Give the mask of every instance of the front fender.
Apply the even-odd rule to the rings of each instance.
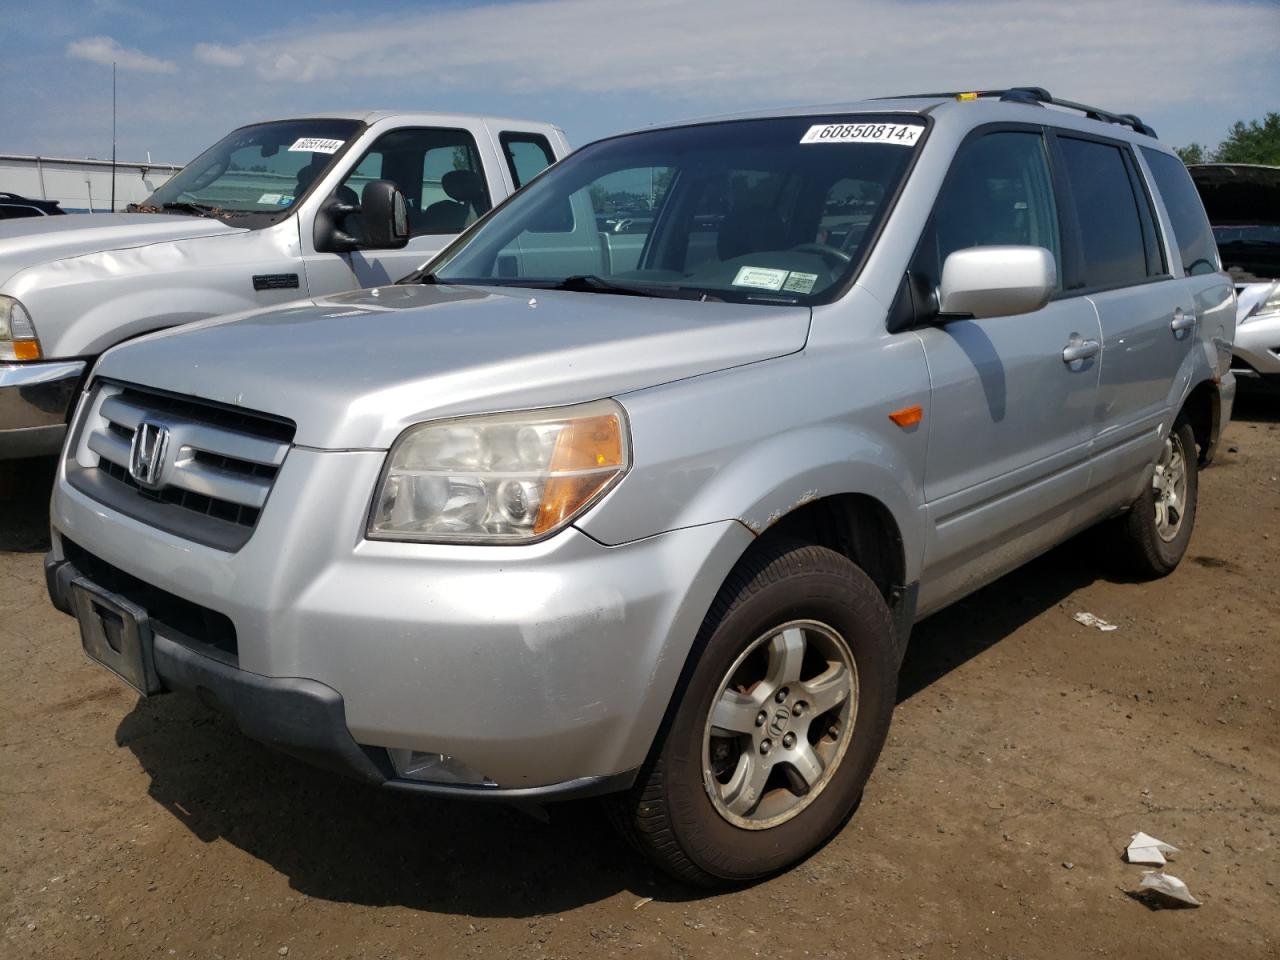
[[[887,509],[901,533],[908,582],[918,576],[923,550],[922,485],[928,416],[928,381],[917,339],[901,338],[890,349],[804,353],[626,395],[621,399],[631,419],[635,465],[630,475],[578,523],[581,529],[604,543],[617,544],[674,529],[734,519],[758,535],[792,511],[818,499],[841,494],[859,494],[873,498]],[[925,423],[906,429],[893,426],[886,413],[915,403],[925,408]]]

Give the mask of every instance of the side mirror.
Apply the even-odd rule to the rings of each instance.
[[[986,246],[953,251],[945,260],[939,291],[939,313],[943,316],[968,316],[978,319],[1035,312],[1045,306],[1056,289],[1056,265],[1052,254],[1046,248],[1030,246]]]
[[[393,181],[375,180],[365,185],[359,206],[345,202],[335,195],[326,200],[317,211],[313,231],[314,244],[317,252],[344,253],[360,249],[400,249],[407,245],[409,234],[407,203],[402,192]]]
[[[362,191],[360,211],[363,223],[365,236],[362,246],[375,249],[399,249],[404,247],[409,239],[408,211],[405,196],[394,182],[387,180],[375,180],[366,184]]]

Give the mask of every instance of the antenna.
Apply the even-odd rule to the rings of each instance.
[[[116,99],[116,64],[113,60],[112,69],[112,155],[111,178],[111,203],[110,210],[114,213],[116,209]]]

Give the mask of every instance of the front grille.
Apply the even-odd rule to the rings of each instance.
[[[167,592],[125,572],[88,551],[64,536],[61,541],[64,555],[77,570],[99,587],[121,596],[142,608],[163,634],[173,640],[233,665],[237,663],[238,650],[236,632],[232,621],[225,615]]]
[[[98,383],[74,449],[74,463],[68,462],[68,477],[77,488],[123,512],[174,533],[221,549],[234,550],[242,546],[254,529],[295,434],[294,423],[271,415],[125,384]],[[143,422],[161,429],[168,439],[157,455],[158,472],[154,479],[132,469],[135,434]]]

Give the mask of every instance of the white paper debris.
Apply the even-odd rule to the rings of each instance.
[[[1163,866],[1166,862],[1164,854],[1180,852],[1178,848],[1139,831],[1133,835],[1126,851],[1126,858],[1129,863]]]
[[[1073,618],[1082,625],[1094,627],[1101,631],[1106,632],[1113,631],[1118,629],[1117,625],[1108,622],[1088,612],[1077,612]]]
[[[1191,895],[1185,883],[1178,878],[1160,871],[1146,871],[1140,883],[1140,888],[1152,890],[1171,899],[1194,906],[1201,906],[1200,902]]]

